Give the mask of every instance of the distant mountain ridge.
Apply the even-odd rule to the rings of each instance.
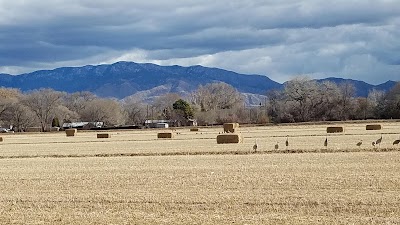
[[[330,77],[328,78],[318,80],[318,82],[329,81],[333,82],[337,84],[348,82],[348,83],[353,84],[356,90],[354,95],[361,97],[367,97],[370,90],[374,89],[382,91],[387,91],[391,89],[396,83],[396,82],[390,80],[378,85],[374,85],[366,83],[367,82],[356,80]]]
[[[7,74],[0,74],[0,86],[16,88],[26,91],[42,88],[49,88],[70,93],[80,91],[89,91],[101,97],[112,97],[121,99],[132,96],[149,100],[155,96],[170,92],[179,93],[183,95],[187,94],[196,89],[199,85],[203,85],[214,82],[224,82],[231,85],[241,92],[256,96],[265,95],[269,89],[281,89],[284,85],[274,81],[263,75],[245,75],[234,72],[216,68],[211,68],[200,66],[191,66],[187,67],[177,66],[161,66],[149,63],[117,62],[118,63],[103,65],[89,65],[81,67],[64,67],[51,70],[42,70],[15,76]],[[374,89],[388,91],[396,82],[389,81],[380,85],[372,85],[361,81],[336,78],[327,78],[319,81],[328,80],[338,83],[346,81],[354,84],[356,88],[356,94],[359,96],[366,96],[369,90]]]

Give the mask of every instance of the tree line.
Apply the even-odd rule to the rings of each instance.
[[[329,81],[317,82],[306,77],[298,77],[287,82],[283,89],[270,91],[267,95],[269,100],[268,114],[274,123],[291,122],[328,121],[362,120],[367,119],[396,119],[400,118],[400,83],[398,83],[387,93],[373,89],[369,93],[367,97],[355,97],[355,87],[350,83],[345,82],[340,84],[337,84]]]
[[[107,126],[130,125],[142,125],[146,119],[162,119],[180,121],[182,125],[186,119],[196,119],[199,125],[221,124],[227,122],[252,123],[277,123],[366,119],[379,119],[400,118],[400,82],[387,93],[375,90],[371,90],[368,97],[355,97],[355,87],[348,83],[338,84],[328,81],[320,83],[305,77],[297,77],[287,82],[283,89],[269,91],[266,95],[266,100],[255,106],[246,106],[242,94],[226,83],[212,83],[205,85],[201,85],[194,91],[184,96],[175,93],[171,93],[156,97],[150,104],[133,99],[121,100],[99,97],[89,92],[66,93],[49,89],[41,89],[23,93],[19,89],[9,88],[0,88],[0,126],[5,127],[13,126],[14,131],[22,131],[29,127],[40,127],[44,131],[53,126],[59,126],[63,123],[83,121],[90,122],[104,122]]]

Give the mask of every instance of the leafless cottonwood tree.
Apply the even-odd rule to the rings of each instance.
[[[127,124],[132,124],[136,125],[141,124],[148,118],[146,118],[147,114],[147,106],[143,103],[135,101],[128,101],[130,102],[125,102],[122,107],[126,118],[125,120]]]
[[[30,126],[34,126],[37,122],[38,121],[35,114],[26,106],[17,102],[12,104],[6,112],[5,115],[6,120],[13,126],[14,131],[19,132]]]
[[[122,112],[122,108],[120,103],[112,99],[102,99],[98,98],[86,103],[86,105],[83,111],[80,115],[82,121],[95,122],[103,122],[108,125],[120,125],[124,123],[124,117]]]
[[[27,106],[32,111],[33,111],[41,125],[42,131],[45,131],[48,125],[51,121],[54,116],[55,110],[61,102],[61,99],[64,94],[61,92],[55,91],[51,89],[40,89],[31,92],[27,94],[23,100],[23,104]]]
[[[230,109],[239,104],[240,106],[243,102],[243,99],[240,93],[234,88],[232,86],[222,82],[217,83],[211,83],[204,86],[200,85],[197,90],[192,93],[192,100],[193,104],[198,105],[201,111],[207,111],[219,109]]]
[[[212,83],[202,86],[201,84],[196,90],[191,93],[191,102],[195,111],[196,116],[200,124],[208,124],[228,122],[238,122],[239,118],[238,113],[243,107],[244,102],[242,97],[240,93],[232,86],[222,82]]]
[[[13,104],[19,102],[20,98],[21,98],[22,94],[18,89],[8,88],[0,88],[0,120],[3,120],[3,114],[5,114],[10,108]]]
[[[180,95],[176,93],[167,93],[169,94],[162,95],[156,98],[151,106],[150,105],[149,112],[149,117],[152,119],[171,119],[173,115],[173,103],[182,98],[181,97]]]

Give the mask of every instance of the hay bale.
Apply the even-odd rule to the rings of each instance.
[[[173,138],[173,133],[171,132],[160,132],[162,133],[158,133],[157,136],[159,138]]]
[[[3,137],[0,137],[0,142],[3,142]]]
[[[97,136],[97,138],[111,138],[111,134],[107,133],[98,133]]]
[[[77,132],[77,129],[67,129],[65,130],[66,134],[67,137],[71,136],[75,136]]]
[[[217,144],[221,144],[234,143],[242,143],[243,141],[243,137],[239,134],[221,134],[217,136]]]
[[[379,124],[368,124],[370,125],[366,125],[366,130],[381,130],[382,128],[383,127]]]
[[[335,126],[337,127],[327,127],[327,133],[340,133],[344,132],[344,128],[340,126]]]
[[[195,132],[199,131],[199,128],[190,128],[190,131],[197,131]]]
[[[239,123],[224,123],[223,126],[224,132],[227,133],[234,133],[237,128],[239,128]]]
[[[40,127],[27,127],[25,130],[25,132],[41,132],[42,130],[42,128]]]

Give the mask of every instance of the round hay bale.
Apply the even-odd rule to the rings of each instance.
[[[111,134],[107,133],[98,133],[97,136],[97,138],[111,138]]]
[[[327,133],[340,133],[344,132],[344,128],[340,126],[335,126],[333,127],[327,127]]]
[[[173,138],[173,133],[171,132],[160,132],[162,133],[158,133],[157,136],[159,138],[165,139],[172,138]]]
[[[243,141],[243,137],[239,134],[221,134],[217,136],[217,144],[221,144],[236,143],[242,143]]]
[[[67,129],[65,130],[66,134],[67,137],[74,136],[76,135],[77,131],[77,129]]]
[[[366,130],[381,130],[382,128],[383,127],[379,124],[369,124],[367,125],[366,126]]]

